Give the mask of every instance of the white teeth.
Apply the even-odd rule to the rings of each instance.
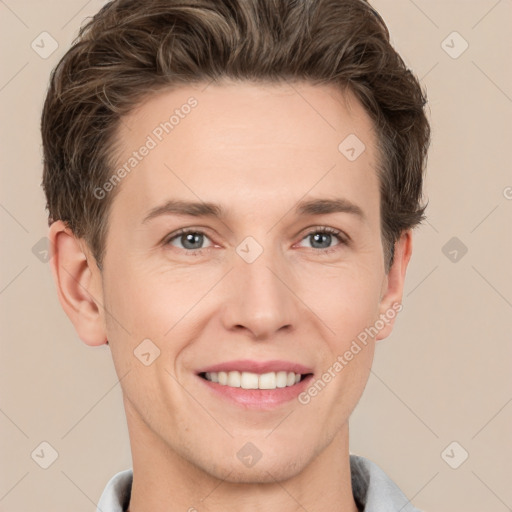
[[[276,387],[276,373],[274,372],[268,372],[270,373],[261,374],[259,377],[259,389],[275,389]]]
[[[241,387],[244,389],[258,389],[259,385],[259,378],[258,374],[246,372],[242,372],[240,377]]]
[[[294,385],[301,381],[301,374],[283,371],[260,374],[249,372],[242,372],[236,371],[224,372],[205,372],[205,378],[209,381],[232,387],[240,387],[244,389],[271,389],[282,388]]]
[[[237,371],[229,371],[228,376],[227,385],[233,387],[241,387],[241,377],[239,372]]]
[[[285,371],[278,371],[276,375],[276,385],[278,388],[282,388],[286,387],[287,383],[287,372]],[[300,373],[299,375],[299,380],[300,378]]]

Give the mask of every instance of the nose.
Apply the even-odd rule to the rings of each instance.
[[[236,254],[234,258],[234,267],[229,274],[229,278],[226,284],[228,288],[228,296],[223,308],[222,319],[225,328],[232,331],[236,330],[248,332],[252,338],[260,340],[270,338],[280,331],[291,331],[296,328],[296,321],[299,316],[300,301],[294,292],[291,273],[283,260],[275,253],[266,248],[255,261],[249,263]]]

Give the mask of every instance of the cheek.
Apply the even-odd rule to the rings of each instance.
[[[192,308],[194,296],[189,300],[183,296],[183,290],[188,288],[181,285],[169,285],[170,279],[163,279],[140,272],[125,275],[119,270],[117,281],[112,275],[110,285],[106,287],[105,302],[108,308],[107,319],[107,335],[112,338],[111,347],[113,359],[118,376],[123,379],[123,393],[141,416],[155,422],[159,414],[155,410],[164,410],[165,400],[171,400],[172,409],[180,410],[180,397],[183,398],[177,378],[174,363],[189,340],[183,331],[188,328],[186,313]],[[152,403],[152,409],[147,406]]]
[[[205,293],[205,286],[200,286],[201,280],[192,273],[167,272],[161,273],[147,272],[139,267],[136,272],[127,268],[118,267],[105,288],[105,297],[107,328],[107,336],[111,341],[112,354],[119,374],[123,374],[130,370],[145,371],[143,378],[145,382],[154,381],[156,376],[150,377],[152,368],[176,374],[176,365],[181,353],[200,328],[201,323],[194,321],[191,325],[191,319],[199,318],[200,312],[199,304]],[[154,361],[148,368],[137,356],[149,352]],[[169,380],[169,376],[164,374],[165,379]],[[212,286],[208,284],[206,290]]]
[[[119,267],[116,271],[117,275],[111,276],[108,288],[108,301],[111,313],[126,329],[134,338],[149,337],[163,338],[173,327],[200,299],[204,291],[199,287],[192,274],[186,276],[167,273],[160,274],[144,271],[144,269],[131,267],[127,265],[123,268]]]
[[[380,294],[380,279],[376,272],[366,268],[359,269],[349,268],[343,268],[335,270],[331,269],[328,273],[318,273],[304,288],[304,301],[319,317],[329,329],[333,343],[337,349],[341,349],[367,327],[373,323],[378,316],[378,310]]]
[[[329,427],[333,434],[350,415],[362,395],[368,379],[373,360],[375,344],[373,339],[368,333],[368,328],[373,325],[378,315],[379,291],[379,277],[375,272],[371,273],[367,270],[359,272],[339,272],[328,279],[329,291],[322,294],[317,288],[311,289],[307,300],[326,326],[324,344],[318,347],[322,362],[322,372],[317,377],[318,381],[311,393],[316,396],[317,391],[320,398],[313,407],[318,407],[317,414],[329,416]],[[305,401],[309,400],[308,396],[304,396]],[[316,282],[321,284],[325,279]]]

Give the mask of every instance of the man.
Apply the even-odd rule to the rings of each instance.
[[[412,249],[412,228],[423,220],[425,207],[421,205],[422,178],[430,134],[424,111],[426,101],[417,81],[389,43],[389,34],[379,15],[363,0],[121,0],[108,3],[87,25],[54,71],[43,112],[44,178],[53,251],[52,269],[61,303],[81,339],[91,347],[108,343],[122,388],[134,467],[117,474],[108,483],[98,503],[98,511],[362,511],[417,511],[393,482],[372,461],[349,453],[348,422],[368,380],[376,342],[390,334],[401,305],[405,276]]]

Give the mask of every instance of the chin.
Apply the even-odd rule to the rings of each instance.
[[[299,474],[303,468],[298,465],[296,461],[291,462],[287,461],[268,463],[260,460],[256,465],[250,468],[241,468],[239,463],[232,463],[223,468],[216,466],[209,473],[215,477],[229,483],[246,484],[251,484],[258,483],[265,484],[285,481]]]
[[[223,456],[220,463],[212,465],[211,461],[202,461],[207,463],[201,464],[200,469],[214,477],[230,483],[246,484],[261,483],[274,483],[278,481],[285,481],[299,474],[307,464],[303,446],[300,446],[301,451],[300,455],[296,448],[290,449],[289,453],[285,453],[277,447],[271,450],[268,457],[263,453],[257,452],[255,447],[249,446],[233,454],[233,458]],[[248,455],[252,453],[253,459]]]

